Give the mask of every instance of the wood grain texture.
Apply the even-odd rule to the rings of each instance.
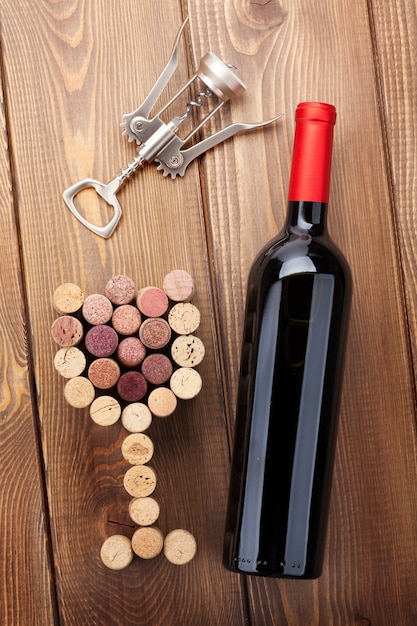
[[[48,538],[36,429],[36,415],[33,411],[31,396],[31,373],[28,351],[28,331],[23,295],[17,227],[15,218],[10,156],[6,123],[6,103],[3,96],[3,87],[0,83],[0,210],[2,230],[2,252],[0,258],[1,291],[0,306],[0,367],[2,375],[2,385],[0,391],[0,564],[0,623],[5,626],[23,623],[35,626],[53,623],[54,615],[53,574],[48,554]]]
[[[417,620],[417,488],[415,384],[416,332],[414,216],[415,78],[412,53],[417,31],[413,1],[361,0],[357,3],[229,0],[153,0],[152,5],[135,1],[42,0],[35,11],[30,0],[4,0],[1,7],[2,64],[8,116],[1,119],[0,190],[4,253],[0,259],[2,293],[0,319],[3,384],[0,401],[2,577],[0,619],[6,626],[102,624],[148,626],[414,626]],[[229,469],[228,450],[233,421],[247,273],[255,253],[283,224],[294,128],[293,114],[299,100],[331,101],[338,109],[329,218],[329,231],[350,262],[354,279],[354,295],[325,565],[321,579],[312,582],[245,579],[225,571],[220,563]],[[100,561],[100,546],[110,534],[134,534],[122,478],[128,467],[120,452],[125,433],[119,423],[105,428],[94,423],[85,410],[72,409],[64,402],[63,385],[52,364],[56,348],[50,336],[53,290],[63,282],[75,282],[87,293],[102,292],[108,279],[117,272],[133,276],[138,286],[160,285],[165,274],[176,267],[189,271],[196,283],[195,303],[203,315],[198,333],[207,349],[200,369],[204,390],[167,420],[155,420],[149,432],[156,449],[151,463],[158,476],[159,526],[164,533],[181,526],[196,535],[198,556],[186,566],[175,566],[161,556],[148,562],[137,558],[125,571],[110,571]],[[173,95],[208,49],[235,66],[248,88],[243,97],[226,106],[202,133],[209,134],[233,121],[256,122],[283,112],[285,120],[261,132],[240,135],[208,153],[175,183],[148,165],[119,193],[124,215],[112,239],[104,242],[81,226],[64,206],[61,193],[69,185],[88,176],[107,182],[132,160],[136,148],[121,135],[119,122],[143,100],[168,58],[178,29],[186,13],[191,23],[180,52],[180,65],[167,92]],[[109,214],[90,195],[81,208],[92,221],[106,221]],[[36,393],[31,395],[29,359],[33,358]],[[44,483],[50,517],[45,526],[42,496]],[[40,451],[34,428],[40,416]],[[49,538],[53,563],[46,558]]]
[[[388,5],[382,2],[373,2],[375,45],[377,49],[377,67],[384,97],[383,107],[387,146],[387,156],[392,178],[392,188],[395,220],[398,230],[400,245],[400,254],[405,284],[407,311],[411,335],[411,343],[415,372],[417,355],[416,350],[417,309],[416,290],[417,283],[416,268],[416,252],[414,244],[415,224],[415,208],[417,197],[415,152],[417,143],[416,118],[417,94],[417,74],[413,57],[417,31],[416,7],[414,1],[404,0],[400,2]]]

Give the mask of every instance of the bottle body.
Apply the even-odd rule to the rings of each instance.
[[[350,295],[350,274],[342,257],[308,235],[306,231],[288,233],[259,255],[252,267],[249,278],[237,406],[236,427],[225,541],[224,565],[233,570],[250,574],[312,578],[320,576],[328,510]]]
[[[235,572],[273,577],[316,578],[321,574],[326,530],[351,291],[351,279],[349,269],[342,255],[331,242],[325,231],[327,196],[324,201],[290,201],[287,222],[283,233],[264,248],[254,262],[249,274],[236,414],[236,424],[224,547],[224,565]]]

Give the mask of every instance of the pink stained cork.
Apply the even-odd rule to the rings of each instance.
[[[164,291],[154,286],[150,286],[142,289],[137,293],[136,303],[139,310],[148,317],[161,317],[168,310],[168,298]]]
[[[82,310],[83,317],[89,324],[96,325],[106,324],[111,319],[113,312],[113,305],[107,297],[101,294],[91,294],[85,298]]]
[[[128,304],[126,305],[121,305],[114,310],[112,317],[112,326],[117,333],[126,336],[135,334],[138,330],[142,321],[141,315],[138,309],[132,305]]]
[[[163,278],[163,289],[169,298],[171,300],[175,302],[189,301],[192,297],[194,292],[194,282],[190,274],[183,270],[179,269],[172,271]]]
[[[167,345],[171,337],[171,329],[167,321],[162,318],[147,318],[142,324],[139,330],[139,337],[145,346],[148,348],[156,350],[160,349]]]
[[[120,376],[120,368],[118,364],[115,360],[108,358],[98,358],[92,362],[88,370],[88,378],[97,389],[109,389],[116,384]]]
[[[114,353],[118,345],[118,336],[114,329],[106,325],[93,326],[86,334],[85,341],[86,348],[91,355],[101,358],[108,357]]]
[[[141,373],[134,371],[128,371],[121,376],[117,384],[117,391],[122,399],[128,402],[139,402],[146,394],[148,385],[146,379]]]
[[[172,375],[173,369],[172,363],[168,357],[159,353],[154,353],[146,357],[142,364],[141,371],[149,383],[155,385],[161,385],[168,381]]]
[[[121,341],[117,349],[117,356],[120,363],[126,367],[135,367],[142,362],[146,355],[146,348],[140,339],[135,337],[127,337]]]
[[[109,280],[105,288],[105,294],[113,304],[119,305],[128,304],[134,299],[136,290],[134,282],[130,277],[123,275],[116,275]]]
[[[78,345],[81,341],[83,337],[83,327],[80,321],[74,317],[69,315],[65,315],[56,319],[53,323],[51,329],[52,339],[61,347],[69,347]]]

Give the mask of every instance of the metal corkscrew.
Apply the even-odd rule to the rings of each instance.
[[[146,98],[136,110],[123,116],[122,128],[129,141],[135,141],[139,146],[137,155],[115,178],[105,184],[92,178],[82,180],[63,191],[63,197],[68,207],[82,224],[96,234],[104,238],[109,238],[117,226],[122,214],[122,210],[116,194],[132,176],[147,162],[155,161],[159,170],[175,179],[177,175],[183,176],[187,167],[196,157],[239,132],[263,127],[277,121],[281,116],[259,123],[250,124],[234,123],[189,147],[185,147],[212,116],[216,114],[225,103],[243,93],[246,87],[233,70],[233,66],[225,64],[211,51],[202,57],[197,71],[167,104],[153,117],[149,117],[152,109],[178,66],[178,50],[180,39],[188,19],[187,17],[179,31],[170,57],[165,67]],[[102,227],[96,226],[84,218],[74,204],[75,197],[82,191],[92,187],[100,197],[113,207],[113,215],[108,223]],[[200,91],[186,103],[184,114],[164,123],[160,116],[198,79],[204,86],[204,91]],[[204,101],[216,97],[217,103],[184,139],[177,135],[181,124],[190,117],[193,108],[202,106]]]

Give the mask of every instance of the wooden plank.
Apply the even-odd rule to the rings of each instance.
[[[0,206],[2,233],[2,250],[0,258],[1,291],[0,308],[0,357],[2,376],[2,386],[0,392],[0,468],[1,480],[0,503],[0,573],[2,582],[0,594],[0,623],[5,626],[23,624],[40,626],[53,623],[55,601],[52,582],[53,578],[48,556],[48,539],[36,429],[36,414],[33,410],[31,396],[31,369],[26,348],[28,344],[28,327],[26,318],[18,240],[15,218],[10,157],[6,121],[6,104],[3,95],[3,85],[0,85]]]
[[[240,138],[205,157],[208,215],[213,245],[223,343],[226,355],[225,376],[228,383],[227,406],[234,406],[246,279],[251,260],[260,247],[280,229],[284,218],[291,148],[294,128],[293,113],[299,100],[318,100],[334,102],[338,110],[329,229],[351,264],[354,280],[354,295],[324,576],[315,582],[249,581],[252,624],[380,624],[414,624],[417,611],[415,562],[417,549],[415,402],[398,252],[391,203],[391,180],[387,173],[384,136],[379,117],[380,106],[374,64],[372,36],[366,2],[344,4],[333,0],[317,3],[203,3],[191,0],[192,42],[196,57],[210,47],[241,69],[242,78],[249,85],[246,97],[233,105],[232,119],[254,121],[283,112],[287,118],[276,129]],[[405,38],[405,21],[416,24],[411,2],[404,17],[402,2],[396,9],[377,3],[385,45],[383,55],[391,60],[387,89],[398,104],[389,118],[402,149],[398,170],[409,189],[402,216],[409,226],[412,216],[413,144],[404,149],[404,119],[397,123],[402,92],[393,90],[394,80],[410,91],[411,59]],[[390,42],[392,13],[403,20],[403,28],[396,31],[393,56]],[[407,133],[413,137],[411,96],[406,96]],[[405,249],[411,266],[415,253],[411,228]],[[225,112],[223,124],[231,118]]]
[[[121,114],[131,111],[141,102],[166,62],[182,19],[179,3],[156,0],[151,6],[131,0],[106,2],[42,3],[35,12],[29,0],[3,2],[4,56],[10,107],[12,146],[16,167],[16,186],[34,354],[54,552],[57,569],[60,618],[62,624],[124,624],[193,625],[202,623],[234,625],[245,621],[239,580],[221,566],[222,539],[228,478],[228,449],[211,302],[210,281],[197,167],[191,167],[185,178],[172,182],[149,166],[125,187],[120,197],[125,214],[113,238],[104,242],[81,226],[63,205],[62,189],[88,175],[107,182],[132,160],[135,150],[120,133]],[[124,434],[119,424],[105,429],[94,424],[87,412],[69,408],[63,399],[63,382],[52,368],[55,349],[48,330],[55,316],[50,301],[55,287],[66,280],[78,283],[86,293],[102,292],[108,279],[119,272],[133,277],[138,285],[160,284],[164,275],[178,266],[191,272],[198,288],[194,301],[203,314],[200,335],[206,345],[207,357],[200,368],[205,387],[197,399],[181,406],[173,418],[154,422],[150,432],[156,448],[153,464],[158,476],[157,494],[162,508],[159,524],[164,533],[176,527],[185,527],[196,536],[199,554],[188,566],[173,566],[161,556],[151,561],[136,560],[126,569],[115,573],[104,567],[99,558],[100,548],[107,536],[118,533],[130,535],[134,532],[126,511],[130,500],[121,483],[127,467],[119,451]],[[185,81],[187,58],[181,46],[182,65],[174,81],[175,89]],[[89,217],[100,215],[94,208]]]
[[[402,268],[405,282],[407,312],[411,335],[411,345],[415,372],[417,355],[416,350],[417,311],[416,288],[416,251],[414,243],[416,195],[415,172],[415,151],[417,143],[417,130],[415,120],[415,115],[417,100],[416,86],[417,82],[416,70],[413,57],[417,31],[416,9],[414,1],[400,0],[392,5],[377,1],[372,3],[374,16],[375,40],[379,76],[384,97],[383,110],[393,194],[396,224],[400,243]]]

